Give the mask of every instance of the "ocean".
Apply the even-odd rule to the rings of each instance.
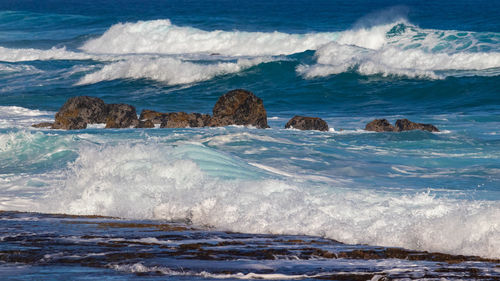
[[[141,280],[145,279],[200,280],[274,279],[279,280],[500,280],[500,1],[290,0],[225,1],[129,0],[102,1],[94,0],[4,0],[0,2],[0,118],[0,280]],[[75,96],[99,97],[107,103],[133,104],[139,114],[144,108],[164,112],[196,112],[210,114],[217,98],[233,89],[247,89],[263,100],[270,129],[240,126],[192,128],[105,129],[103,124],[90,125],[87,129],[66,131],[30,127],[36,123],[53,121],[55,114],[68,98]],[[441,132],[416,131],[375,133],[364,130],[367,123],[383,117],[392,123],[401,118],[435,125]],[[294,115],[320,117],[328,123],[330,131],[305,131],[283,128]]]

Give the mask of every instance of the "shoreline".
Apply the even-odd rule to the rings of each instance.
[[[500,269],[500,258],[488,258],[479,256],[450,254],[446,253],[414,250],[397,247],[360,244],[348,244],[328,238],[311,235],[238,232],[223,230],[219,230],[210,226],[201,226],[193,225],[188,222],[172,222],[163,220],[145,219],[135,219],[95,215],[79,215],[56,213],[48,213],[16,211],[0,210],[0,221],[6,220],[20,216],[30,216],[40,218],[47,218],[59,220],[63,223],[68,224],[73,224],[94,225],[98,228],[109,229],[125,229],[129,228],[138,229],[146,229],[149,231],[159,231],[176,232],[191,231],[211,233],[225,233],[229,235],[254,235],[279,239],[279,237],[300,237],[311,240],[309,242],[299,239],[292,239],[288,241],[291,245],[312,245],[315,241],[319,245],[342,245],[348,247],[368,247],[368,249],[349,251],[330,252],[317,249],[308,256],[307,253],[303,255],[310,257],[315,256],[331,259],[345,258],[350,259],[372,260],[373,259],[397,259],[415,261],[423,261],[444,262],[450,264],[456,264],[466,262],[480,262],[495,263]],[[190,248],[201,251],[199,254],[204,254],[202,248],[203,244],[195,244],[198,246]]]

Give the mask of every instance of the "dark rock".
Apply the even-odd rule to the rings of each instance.
[[[85,96],[71,97],[66,102],[55,115],[55,121],[52,128],[57,129],[64,129],[68,130],[75,129],[82,129],[86,128],[88,124],[102,123],[106,122],[107,108],[104,102],[98,98]]]
[[[400,119],[396,121],[395,126],[395,131],[402,132],[400,131],[418,130],[422,130],[432,132],[439,132],[439,130],[434,126],[430,124],[417,123],[410,121],[407,119]]]
[[[136,112],[135,107],[127,104],[109,104],[107,106],[108,110],[108,114],[106,118],[106,128],[125,128],[136,127],[139,123]]]
[[[183,112],[175,112],[173,113],[167,113],[167,116],[161,124],[161,128],[174,128],[197,127],[203,127],[209,124],[211,119],[210,115],[197,113],[190,113],[190,114]]]
[[[385,119],[375,119],[366,125],[365,129],[366,131],[385,132],[391,132],[395,130],[394,126],[393,126]]]
[[[263,104],[262,100],[249,91],[239,89],[230,91],[219,98],[213,109],[213,116],[209,125],[215,127],[219,126],[238,125],[251,125],[260,128],[268,128],[267,121],[267,114]]]
[[[48,122],[41,122],[43,123],[33,124],[32,127],[39,128],[50,128],[52,127],[54,123]]]
[[[315,117],[295,116],[293,118],[289,120],[285,126],[285,128],[291,128],[303,130],[311,130],[328,131],[328,125],[325,121],[320,118]]]
[[[138,128],[154,128],[155,126],[153,122],[154,121],[148,120],[139,120],[139,122],[137,126],[135,127]]]
[[[56,120],[53,125],[51,129],[59,129],[70,130],[85,129],[87,126],[87,124],[82,117],[73,117],[69,115],[63,115],[57,116],[56,114]]]
[[[142,110],[142,111],[139,118],[141,120],[150,120],[155,124],[160,124],[168,117],[168,113],[163,113],[145,109],[146,110]]]

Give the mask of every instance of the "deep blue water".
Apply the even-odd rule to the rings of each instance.
[[[109,216],[138,220],[183,221],[198,227],[247,233],[319,236],[354,245],[383,246],[500,258],[500,22],[500,1],[187,1],[0,1],[0,132],[0,210]],[[235,88],[248,89],[263,99],[271,129],[262,130],[242,127],[167,129],[131,129],[109,130],[97,125],[85,130],[67,131],[31,128],[31,124],[52,120],[55,113],[70,96],[87,95],[101,98],[107,103],[129,103],[138,109],[210,113],[219,96]],[[372,133],[364,131],[365,124],[376,118],[386,118],[392,123],[401,118],[437,125],[441,132]],[[318,116],[329,122],[330,132],[284,130],[284,125],[294,115]]]

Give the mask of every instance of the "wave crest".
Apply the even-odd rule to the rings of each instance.
[[[122,23],[114,25],[98,38],[86,42],[80,49],[90,53],[109,54],[193,54],[201,53],[208,54],[215,53],[230,56],[252,56],[287,55],[315,49],[335,39],[337,35],[336,33],[324,33],[290,34],[275,31],[270,33],[260,32],[224,31],[220,30],[206,31],[191,27],[183,27],[174,25],[168,20],[155,20],[153,21],[141,21],[134,23]]]

